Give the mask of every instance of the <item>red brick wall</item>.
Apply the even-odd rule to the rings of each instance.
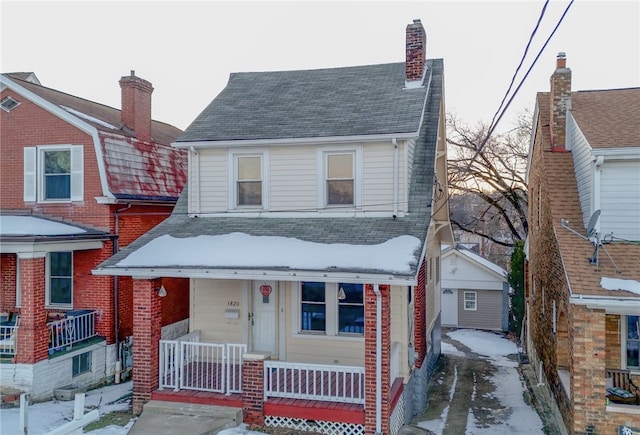
[[[44,308],[45,298],[44,274],[45,270],[45,257],[40,258],[20,259],[20,276],[22,292],[22,306],[20,312],[20,325],[17,337],[17,352],[15,360],[16,363],[32,364],[47,358],[49,333],[46,324],[46,313]]]
[[[17,258],[15,254],[0,254],[0,312],[12,312],[16,310],[16,262]]]
[[[418,284],[414,289],[414,317],[415,321],[414,328],[414,336],[415,350],[417,354],[416,367],[420,368],[427,352],[426,329],[426,259],[423,259],[418,275]]]
[[[376,393],[377,389],[376,376],[376,357],[377,353],[376,336],[376,327],[377,321],[376,314],[377,298],[373,289],[373,285],[367,284],[365,288],[365,434],[372,434],[376,433]],[[380,285],[382,314],[381,325],[381,365],[382,369],[381,384],[382,401],[381,406],[381,433],[389,433],[389,421],[391,413],[390,376],[390,357],[391,351],[390,328],[390,315],[384,315],[390,313],[390,285]]]
[[[136,279],[133,283],[134,293],[133,302],[134,306],[133,327],[135,333],[134,337],[133,362],[133,414],[141,414],[143,404],[150,400],[151,394],[158,386],[159,364],[159,342],[161,334],[161,322],[162,300],[154,289],[159,288],[159,280],[144,280]]]
[[[243,422],[249,425],[264,426],[264,359],[244,359],[242,366],[242,387],[243,417]]]

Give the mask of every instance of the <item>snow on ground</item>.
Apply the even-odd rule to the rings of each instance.
[[[63,401],[54,400],[45,402],[32,404],[28,409],[28,435],[41,435],[59,427],[73,419],[74,401]],[[93,409],[98,409],[101,416],[116,411],[121,411],[130,409],[132,381],[88,391],[85,397],[85,413]],[[0,409],[0,433],[4,435],[19,434],[19,408]],[[93,435],[126,435],[136,419],[132,419],[125,427],[114,425],[89,432]]]
[[[448,343],[442,341],[441,346],[441,350],[443,354],[458,356],[465,356],[464,352],[460,351],[454,346]]]
[[[496,367],[496,373],[491,377],[491,381],[496,387],[493,394],[503,406],[510,408],[510,413],[505,420],[500,423],[486,427],[479,427],[471,408],[469,411],[465,435],[528,434],[534,433],[543,434],[543,424],[537,412],[524,402],[523,394],[526,389],[517,370],[518,364],[506,356],[518,353],[516,345],[502,336],[494,333],[462,329],[447,333],[448,336],[466,346],[473,352],[481,355]],[[448,409],[447,405],[439,419],[420,422],[418,426],[428,429],[437,434],[441,435],[446,424]],[[443,353],[457,355],[463,354],[455,346],[442,342]]]

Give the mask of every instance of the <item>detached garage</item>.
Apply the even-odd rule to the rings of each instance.
[[[509,294],[509,285],[507,279],[507,272],[499,266],[476,254],[460,246],[453,247],[449,246],[443,248],[441,257],[442,289],[441,308],[442,326],[451,327],[504,331],[508,330]]]

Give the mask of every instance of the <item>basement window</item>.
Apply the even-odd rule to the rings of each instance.
[[[72,376],[74,377],[78,376],[83,373],[89,372],[91,369],[92,352],[90,351],[88,352],[82,353],[74,356],[72,364]]]
[[[1,108],[7,112],[9,112],[15,108],[21,103],[9,96],[7,96],[0,102]]]

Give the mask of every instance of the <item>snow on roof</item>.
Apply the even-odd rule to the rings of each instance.
[[[0,216],[0,235],[5,236],[13,236],[34,235],[45,236],[68,235],[86,233],[86,230],[72,225],[65,224],[30,216]]]
[[[184,238],[177,238],[167,235],[156,238],[132,253],[115,265],[121,267],[161,267],[178,266],[189,267],[280,267],[305,270],[322,270],[334,267],[345,268],[382,270],[391,272],[406,273],[411,271],[410,264],[415,261],[414,253],[422,245],[418,238],[406,235],[397,237],[380,244],[368,245],[328,244],[310,242],[292,238],[269,236],[254,236],[238,232],[229,234],[210,236],[206,235]]]
[[[59,106],[70,113],[86,120],[114,130],[119,130],[119,128],[99,119],[65,106]]]
[[[601,287],[606,290],[623,290],[631,292],[640,295],[640,282],[636,280],[620,279],[616,278],[602,277],[600,283]]]

